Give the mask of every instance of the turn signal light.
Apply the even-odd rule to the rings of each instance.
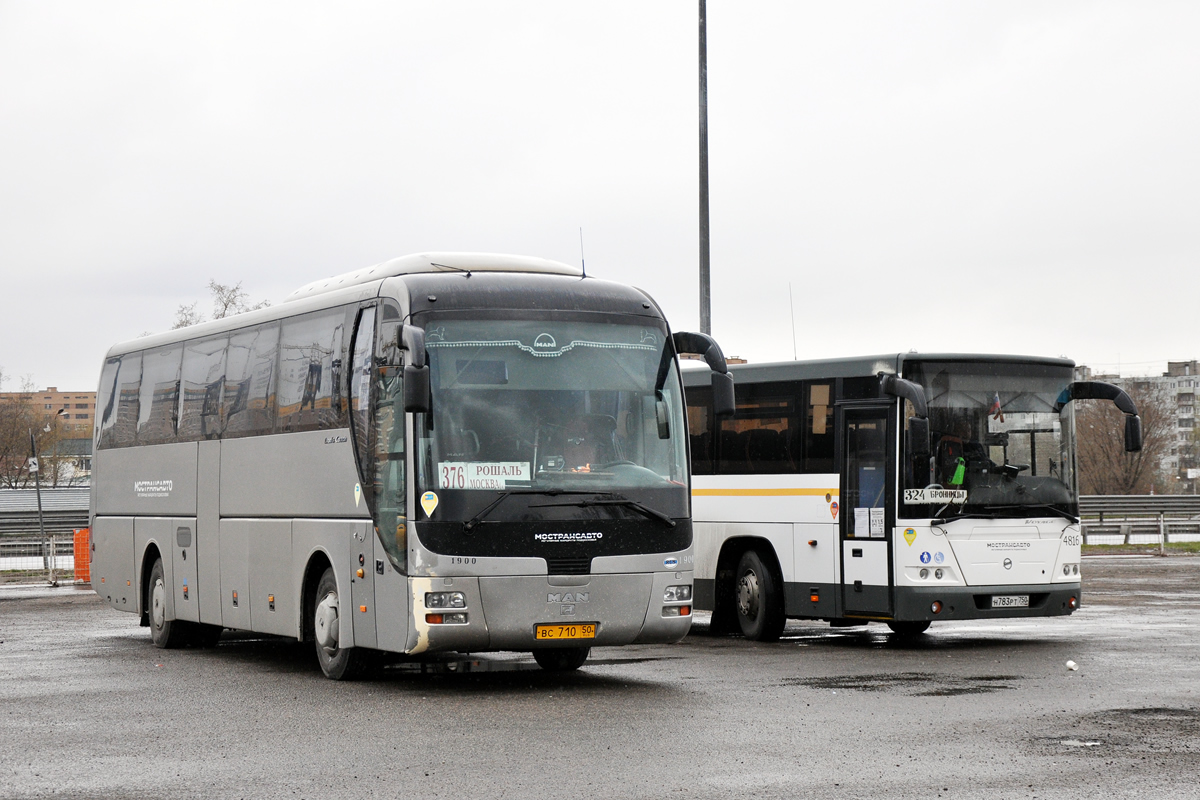
[[[467,624],[467,613],[448,613],[444,614],[428,613],[425,618],[427,623],[434,624]]]
[[[662,611],[664,617],[686,616],[690,615],[690,606],[685,605],[683,606],[665,606]]]
[[[931,612],[934,614],[938,614],[942,609],[942,603],[939,601],[934,601],[931,605]]]

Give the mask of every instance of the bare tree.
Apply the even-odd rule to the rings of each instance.
[[[1123,387],[1137,406],[1143,425],[1143,446],[1141,452],[1127,453],[1124,448],[1124,416],[1112,403],[1105,401],[1077,401],[1075,410],[1078,447],[1077,459],[1081,494],[1113,495],[1144,494],[1175,490],[1175,481],[1163,464],[1176,437],[1173,398],[1161,383],[1132,379],[1123,382]]]
[[[251,304],[248,293],[243,289],[241,282],[231,285],[222,284],[211,278],[208,287],[212,296],[213,304],[212,320],[221,319],[231,315],[268,307],[270,303],[265,300]],[[176,329],[191,326],[205,321],[204,315],[197,309],[198,301],[189,304],[182,304],[177,308],[175,321],[171,329]]]
[[[26,376],[18,393],[0,396],[0,488],[25,488],[33,485],[33,475],[29,471],[29,460],[31,456],[30,437],[31,431],[37,443],[43,485],[57,486],[59,480],[70,469],[64,458],[56,457],[63,430],[56,420],[57,410],[44,412],[22,397],[35,393],[35,388],[30,377]],[[0,389],[7,379],[0,367]]]

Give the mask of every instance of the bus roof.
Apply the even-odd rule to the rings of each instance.
[[[936,361],[990,363],[1019,363],[1074,368],[1075,362],[1069,359],[1018,355],[971,353],[928,353],[906,352],[882,355],[730,365],[729,370],[736,382],[741,374],[767,380],[793,380],[872,376],[879,373],[900,374],[906,362],[925,362]],[[707,373],[701,378],[692,376],[689,369],[684,375],[685,384],[707,383]]]
[[[562,275],[582,277],[582,269],[560,262],[528,256],[487,253],[457,252],[426,252],[406,255],[348,273],[311,282],[291,293],[283,302],[288,302],[323,293],[396,276],[423,273],[472,272],[513,272]]]

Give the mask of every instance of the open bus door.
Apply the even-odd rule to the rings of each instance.
[[[894,526],[894,485],[891,422],[891,406],[843,406],[840,423],[841,487],[842,510],[840,514],[842,613],[847,616],[868,617],[891,617],[893,612],[891,570],[891,532]]]

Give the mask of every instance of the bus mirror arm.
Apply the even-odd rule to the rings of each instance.
[[[404,408],[406,412],[428,412],[431,408],[431,391],[429,369],[427,364],[424,331],[420,328],[412,325],[403,325],[400,336],[403,349],[408,353],[407,363],[404,369],[404,383],[403,390]]]
[[[712,371],[713,409],[716,416],[721,417],[733,416],[736,408],[734,394],[734,382],[728,371],[727,362],[720,347],[713,338],[703,333],[689,332],[674,332],[672,336],[672,341],[677,353],[702,355]]]
[[[893,374],[879,373],[880,385],[881,392],[888,395],[895,396],[908,400],[913,404],[916,417],[927,419],[927,402],[922,387],[915,383],[899,377]]]
[[[1142,448],[1142,424],[1136,405],[1126,392],[1119,387],[1108,383],[1097,381],[1076,381],[1062,391],[1055,404],[1054,409],[1057,413],[1068,403],[1073,400],[1088,399],[1110,400],[1126,415],[1125,428],[1125,451],[1130,452],[1139,452]]]

